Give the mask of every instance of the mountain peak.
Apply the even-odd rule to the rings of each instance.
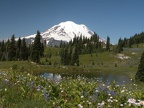
[[[52,46],[56,44],[56,45],[60,44],[61,41],[68,42],[74,38],[75,36],[79,37],[77,36],[83,36],[89,38],[94,34],[88,27],[83,24],[77,24],[72,21],[64,21],[66,22],[62,22],[57,25],[55,25],[46,31],[42,33],[41,34],[41,35],[44,41],[45,40],[47,44],[48,45]],[[33,35],[25,37],[28,39],[30,38],[31,40],[34,39],[35,35]]]
[[[75,22],[71,21],[66,21],[64,22],[59,23],[61,24],[77,24]]]
[[[93,36],[93,32],[86,27],[85,25],[81,24],[77,24],[72,21],[65,21],[67,22],[62,22],[57,25],[54,26],[47,30],[46,32],[42,33],[42,36],[46,38],[46,37],[53,38],[57,40],[60,40],[68,42],[74,38],[76,36],[82,36],[80,35],[90,38],[91,36],[92,34]]]
[[[57,25],[66,26],[80,26],[87,27],[83,24],[76,24],[75,22],[71,21],[64,21],[66,22],[62,22]]]

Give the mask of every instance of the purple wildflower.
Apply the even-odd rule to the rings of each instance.
[[[37,88],[38,92],[39,91],[42,89],[41,85],[38,85]]]
[[[5,83],[8,84],[9,82],[9,80],[8,79],[4,79]]]
[[[112,96],[116,96],[118,93],[112,90],[110,90],[106,92]]]
[[[33,88],[34,86],[34,82],[33,81],[29,83],[30,88]]]
[[[49,101],[50,101],[50,98],[49,93],[46,92],[46,88],[44,88],[44,95],[46,100]]]

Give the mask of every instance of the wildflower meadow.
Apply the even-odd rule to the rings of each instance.
[[[115,108],[119,108],[121,107],[126,108],[130,107],[131,108],[143,108],[144,106],[144,91],[137,86],[137,84],[133,83],[126,85],[125,84],[119,85],[115,82],[108,82],[110,83],[102,82],[100,79],[96,78],[90,79],[83,76],[77,76],[76,78],[70,77],[64,77],[59,81],[44,78],[44,77],[39,76],[35,76],[29,73],[25,72],[20,72],[18,71],[12,72],[8,71],[10,72],[0,72],[0,108],[109,108],[107,107]]]

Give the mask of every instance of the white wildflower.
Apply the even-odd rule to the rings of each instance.
[[[126,90],[122,90],[121,93],[122,93]]]
[[[98,90],[94,91],[97,93],[100,91]]]
[[[136,102],[136,100],[132,98],[127,100],[129,101],[128,102],[132,104]]]
[[[101,103],[101,105],[102,107],[105,103],[103,100]]]
[[[119,105],[122,107],[125,105],[121,104]]]
[[[106,100],[109,102],[113,102],[114,101],[110,99]]]
[[[107,94],[110,96],[111,96],[111,94]]]
[[[142,105],[139,103],[135,103],[135,105],[140,106]]]
[[[139,103],[144,106],[144,101],[140,101]]]
[[[81,98],[84,98],[84,96],[81,96]]]
[[[78,106],[79,108],[83,108],[84,107],[80,104],[78,104]]]

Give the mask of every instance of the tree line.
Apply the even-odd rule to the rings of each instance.
[[[44,52],[44,46],[42,42],[41,44],[41,36],[39,31],[38,30],[33,44],[29,44],[29,45],[27,44],[25,38],[21,39],[20,37],[16,42],[15,35],[12,35],[11,39],[9,39],[6,41],[2,40],[4,41],[0,42],[0,60],[3,61],[12,61],[21,60],[19,61],[24,60],[30,60],[37,63],[40,63],[40,57],[42,57]]]
[[[60,46],[61,48],[70,47],[75,47],[77,44],[80,56],[82,54],[89,54],[98,52],[109,51],[110,49],[111,44],[110,42],[110,38],[111,37],[107,36],[107,40],[105,44],[104,42],[100,40],[99,36],[95,33],[89,38],[85,37],[81,35],[82,36],[75,36],[70,42],[66,43],[61,42]]]
[[[91,38],[89,38],[82,36],[75,36],[69,43],[65,43],[61,42],[60,47],[62,48],[61,51],[60,55],[61,59],[61,63],[64,65],[75,65],[79,66],[79,55],[86,54],[98,53],[99,52],[110,51],[110,45],[111,47],[110,39],[111,38],[107,37],[107,42],[105,43],[101,41],[100,41],[99,37],[95,32],[94,35],[91,36]]]
[[[138,34],[134,34],[136,35],[129,37],[131,38],[126,38],[122,39],[120,38],[118,42],[118,46],[124,47],[128,47],[130,48],[133,46],[131,45],[137,44],[144,43],[144,32],[142,32]]]

